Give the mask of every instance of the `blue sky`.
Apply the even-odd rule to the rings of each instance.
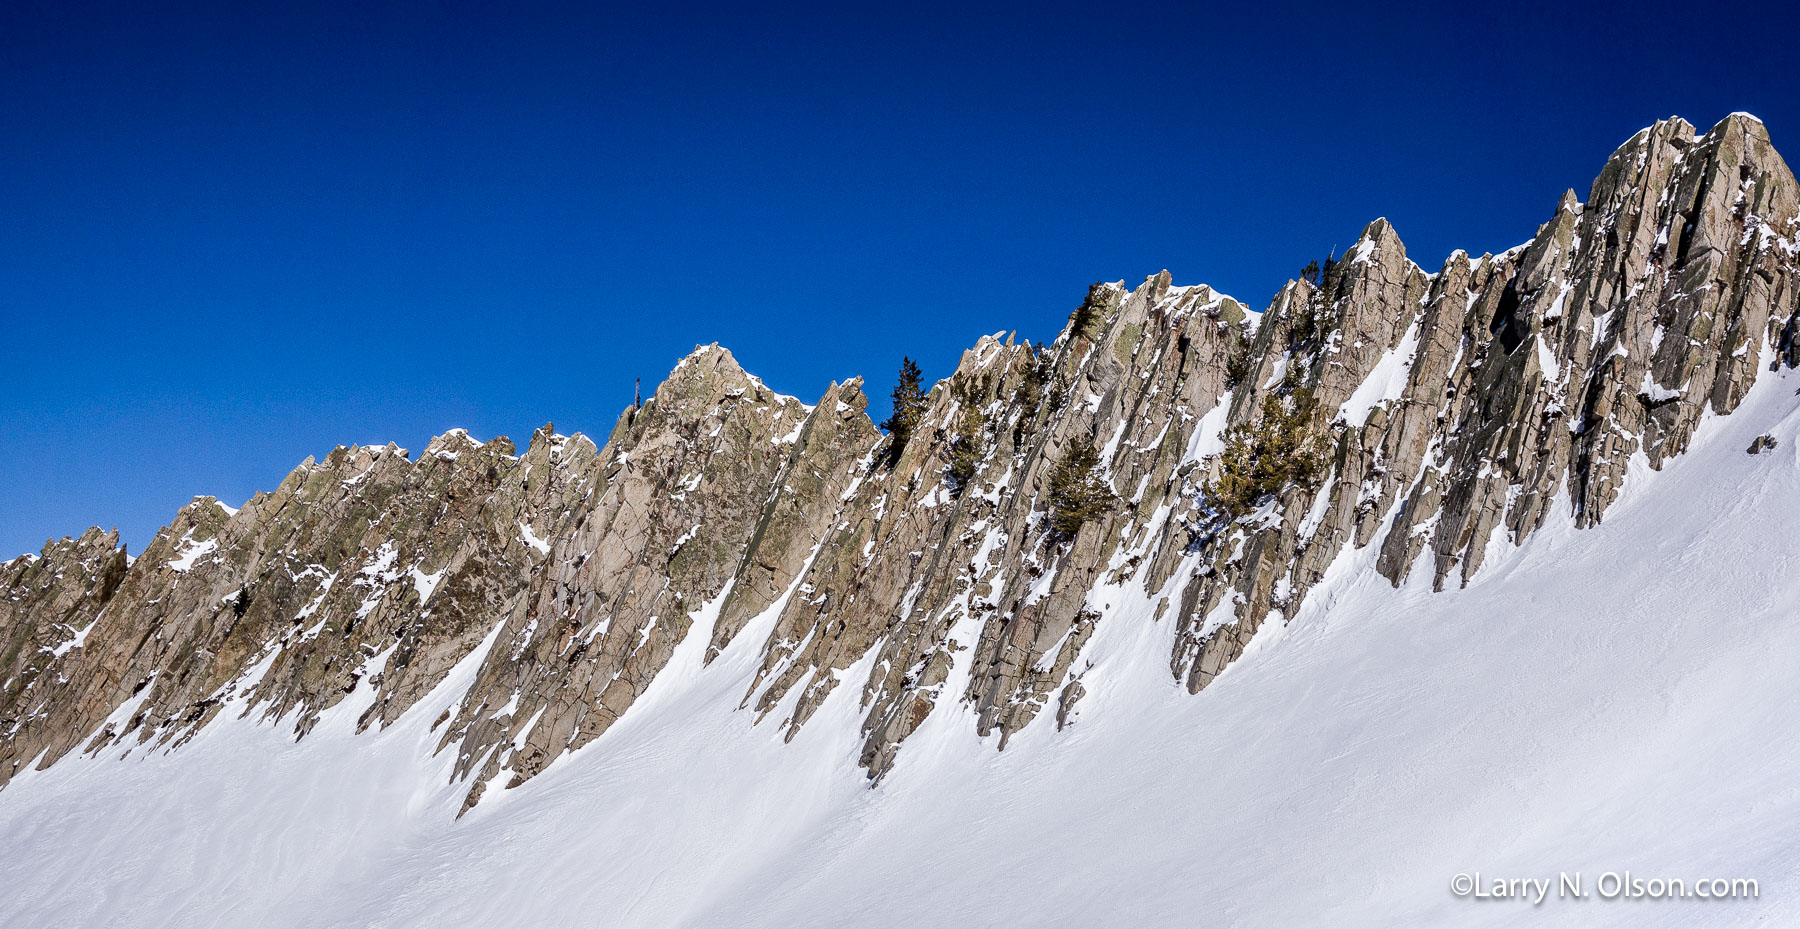
[[[642,376],[647,392],[694,344],[720,341],[776,389],[814,400],[831,380],[864,374],[879,407],[904,353],[937,378],[983,332],[1051,338],[1090,282],[1171,271],[1180,283],[1210,283],[1259,307],[1296,270],[1385,214],[1427,268],[1455,248],[1496,251],[1528,238],[1569,186],[1583,194],[1607,155],[1641,125],[1676,114],[1706,127],[1735,109],[1763,116],[1779,147],[1800,127],[1792,46],[1800,16],[1784,5],[1638,3],[1570,12],[1483,3],[1460,10],[1358,4],[1099,7],[1045,4],[973,13],[962,5],[857,7],[493,4],[86,4],[17,0],[0,6],[0,558],[93,525],[118,526],[135,552],[194,494],[239,502],[335,444],[396,442],[415,451],[448,427],[523,439],[542,422],[604,436]]]

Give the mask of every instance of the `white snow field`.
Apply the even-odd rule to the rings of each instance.
[[[1116,592],[1087,654],[1094,662],[1077,723],[1060,733],[1047,713],[1001,751],[974,736],[967,711],[944,704],[903,747],[897,769],[873,790],[857,768],[859,667],[790,745],[738,707],[769,620],[747,629],[711,668],[698,668],[706,631],[698,626],[650,692],[606,735],[515,791],[497,791],[461,821],[453,818],[467,785],[451,785],[427,727],[468,681],[475,659],[385,733],[350,734],[365,688],[297,744],[286,725],[216,722],[178,751],[67,759],[0,792],[0,926],[456,926],[1034,926],[1800,926],[1800,374],[1766,374],[1737,413],[1705,422],[1691,451],[1657,474],[1640,467],[1601,527],[1575,532],[1565,508],[1522,548],[1499,550],[1468,588],[1432,594],[1426,569],[1398,592],[1372,571],[1373,550],[1345,553],[1288,626],[1267,625],[1248,653],[1202,695],[1188,696],[1168,674],[1171,622],[1151,623],[1145,594]],[[1640,879],[1756,879],[1755,899],[1602,899],[1595,886],[1605,871]],[[1546,901],[1453,896],[1452,877],[1479,872],[1481,879],[1550,879]],[[1558,898],[1557,875],[1580,871],[1587,899]],[[1780,440],[1774,452],[1750,457],[1744,449],[1761,432]]]

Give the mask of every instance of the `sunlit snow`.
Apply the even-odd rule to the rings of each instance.
[[[1077,723],[1060,732],[1047,712],[1000,751],[978,736],[957,676],[880,785],[871,790],[860,769],[863,659],[792,741],[741,706],[774,618],[765,612],[703,667],[718,602],[699,611],[666,670],[607,733],[515,790],[498,783],[469,815],[455,818],[467,783],[449,783],[454,750],[439,753],[431,722],[458,704],[497,633],[387,730],[353,731],[375,695],[366,678],[298,744],[287,725],[241,719],[243,694],[183,748],[69,758],[0,790],[0,912],[10,926],[1332,926],[1775,926],[1800,924],[1800,744],[1800,536],[1791,529],[1800,487],[1800,374],[1766,374],[1736,413],[1704,422],[1690,452],[1655,472],[1635,467],[1602,526],[1575,531],[1565,500],[1521,549],[1499,542],[1469,588],[1432,593],[1428,568],[1397,591],[1371,570],[1378,546],[1341,553],[1289,624],[1267,623],[1244,655],[1201,695],[1189,696],[1168,673],[1174,622],[1153,620],[1156,595],[1122,582],[1093,601],[1104,613],[1082,653],[1084,697]],[[1474,902],[1448,892],[1455,873],[1524,877],[1628,870],[1639,876],[1757,878],[1762,894],[1754,900]],[[1777,437],[1775,454],[1744,455],[1750,437]]]

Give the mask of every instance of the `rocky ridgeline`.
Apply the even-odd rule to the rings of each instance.
[[[460,431],[436,438],[416,460],[397,447],[340,448],[233,511],[208,497],[195,500],[135,560],[99,529],[0,566],[0,781],[69,753],[179,744],[241,694],[255,713],[306,734],[324,711],[355,694],[362,727],[391,723],[468,658],[480,664],[460,703],[433,724],[474,804],[491,785],[514,786],[602,733],[633,705],[688,636],[705,636],[706,661],[752,629],[762,658],[743,705],[793,736],[839,685],[852,686],[864,714],[863,765],[878,779],[935,708],[962,700],[999,743],[1049,709],[1060,727],[1075,718],[1088,638],[1134,596],[1175,629],[1170,673],[1197,692],[1238,656],[1263,622],[1288,618],[1342,552],[1377,545],[1376,568],[1392,582],[1428,570],[1437,586],[1464,582],[1498,546],[1516,545],[1560,506],[1591,526],[1618,496],[1634,459],[1654,469],[1684,449],[1707,410],[1729,414],[1764,367],[1800,364],[1796,181],[1755,119],[1734,115],[1702,136],[1678,119],[1639,132],[1613,155],[1583,203],[1570,191],[1531,241],[1496,257],[1455,254],[1434,274],[1413,263],[1388,223],[1375,221],[1329,274],[1288,284],[1260,315],[1205,287],[1173,287],[1165,271],[1134,289],[1098,284],[1053,345],[983,338],[930,393],[917,431],[898,453],[868,418],[859,380],[831,387],[814,407],[772,392],[715,345],[695,350],[642,406],[627,410],[604,446],[541,428],[521,455],[505,438],[479,443]],[[1232,425],[1257,423],[1266,397],[1310,390],[1305,427],[1325,456],[1320,473],[1224,515],[1209,494]],[[1067,537],[1049,528],[1048,476],[1067,450],[1091,441],[1115,504]],[[958,450],[974,474],[951,476]]]

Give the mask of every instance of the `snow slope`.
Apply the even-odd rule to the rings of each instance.
[[[1171,622],[1153,623],[1144,592],[1104,591],[1078,722],[1059,733],[1046,717],[996,752],[947,703],[912,737],[895,770],[871,791],[856,767],[858,686],[841,687],[791,744],[738,709],[771,618],[758,620],[708,669],[698,667],[708,630],[697,626],[647,695],[608,733],[517,790],[497,791],[464,818],[430,725],[470,681],[482,647],[428,699],[383,733],[351,734],[367,685],[296,745],[283,726],[219,721],[176,752],[68,759],[0,790],[0,924],[15,926],[1508,926],[1539,918],[1547,925],[1715,926],[1800,925],[1800,624],[1800,373],[1766,374],[1737,413],[1705,423],[1692,450],[1658,474],[1639,468],[1601,527],[1575,532],[1565,507],[1521,549],[1497,549],[1468,589],[1432,594],[1425,578],[1396,591],[1372,571],[1373,550],[1345,553],[1289,625],[1268,624],[1245,656],[1200,696],[1187,696],[1168,674]],[[1543,878],[1574,871],[1654,877],[1756,878],[1757,900],[1581,900],[1473,901],[1449,893],[1453,874]],[[1780,441],[1773,454],[1746,456],[1750,438],[1767,431]]]

